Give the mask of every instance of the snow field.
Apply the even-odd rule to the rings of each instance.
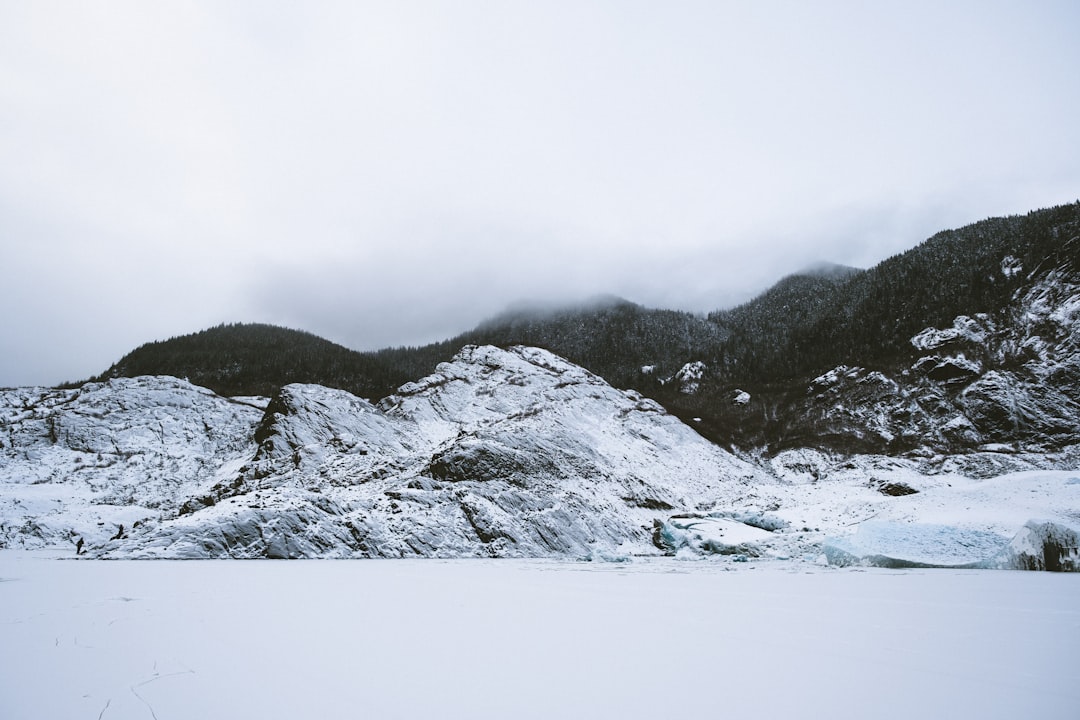
[[[24,551],[0,551],[0,717],[10,720],[53,718],[530,718],[653,718],[666,715],[862,718],[1075,718],[1080,696],[1071,660],[1080,637],[1080,578],[1074,575],[989,571],[852,571],[778,562],[741,564],[741,572],[727,572],[728,562],[655,560],[616,564],[502,560],[121,562],[52,560]]]

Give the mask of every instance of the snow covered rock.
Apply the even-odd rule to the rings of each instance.
[[[969,360],[962,354],[955,356],[926,356],[919,359],[911,368],[915,371],[924,375],[930,379],[947,384],[964,384],[979,376],[982,371],[981,365],[977,362]]]
[[[785,450],[768,460],[768,467],[780,481],[787,483],[814,483],[824,478],[827,474],[832,461],[828,454],[812,449]]]
[[[956,317],[952,327],[940,330],[933,328],[927,328],[911,338],[910,342],[916,348],[923,351],[933,351],[949,344],[964,341],[977,344],[984,343],[990,335],[994,333],[996,328],[987,314],[979,313],[974,318],[963,315]]]
[[[530,348],[466,347],[450,362],[374,406],[343,391],[305,385],[287,386],[270,404],[256,434],[259,445],[248,464],[185,504],[180,515],[105,546],[110,557],[492,557],[588,557],[600,553],[652,552],[652,524],[658,513],[707,510],[727,505],[767,479],[757,469],[709,443],[653,401],[615,389],[596,376],[546,351]]]
[[[92,546],[146,521],[173,513],[186,497],[235,470],[254,447],[250,436],[263,411],[251,404],[221,398],[210,391],[171,377],[145,377],[88,384],[73,390],[33,388],[0,391],[0,546],[31,547],[83,540]]]
[[[817,377],[811,381],[808,392],[815,393],[821,393],[836,386],[845,378],[850,379],[855,379],[862,370],[862,368],[841,365]]]
[[[684,394],[692,395],[698,392],[708,367],[702,361],[695,361],[684,365],[674,376],[672,379],[678,383],[680,392]]]
[[[1077,529],[1053,522],[1033,520],[1026,523],[1017,535],[993,562],[993,566],[1010,569],[1079,572],[1080,568],[1080,533]]]
[[[760,456],[755,466],[722,450],[636,391],[618,391],[594,375],[548,352],[531,348],[466,347],[449,363],[374,405],[343,391],[312,385],[289,385],[270,401],[236,402],[173,378],[135,378],[65,390],[22,389],[0,392],[0,543],[5,547],[84,546],[85,554],[112,558],[503,557],[615,558],[663,552],[695,557],[712,554],[809,559],[820,558],[824,541],[871,519],[900,525],[906,534],[867,530],[831,546],[860,562],[873,555],[907,563],[964,565],[972,559],[939,549],[944,541],[970,545],[968,533],[991,535],[1005,546],[987,567],[1074,567],[1075,518],[1080,517],[1080,483],[1073,472],[1010,472],[1037,468],[1047,455],[985,445],[985,451],[963,455],[925,454],[896,457],[801,449]],[[895,388],[881,373],[848,367],[819,390],[834,408],[853,398],[873,399],[885,408]],[[973,424],[952,405],[942,405],[959,433]],[[1080,453],[1058,461],[1080,467]],[[1030,518],[1045,518],[1018,534]],[[953,530],[917,531],[929,524]],[[933,539],[938,555],[924,553]]]
[[[903,372],[872,369],[842,365],[809,381],[804,406],[791,408],[801,418],[792,434],[797,437],[809,435],[831,449],[849,453],[906,453],[946,454],[975,453],[991,447],[998,452],[1044,454],[1066,451],[1080,443],[1080,278],[1064,269],[1051,270],[1018,290],[1007,312],[993,318],[983,314],[957,316],[949,328],[926,328],[909,340],[921,355]]]

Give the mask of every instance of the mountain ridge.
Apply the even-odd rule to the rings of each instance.
[[[293,353],[294,366],[244,386],[243,372],[258,376],[258,358],[191,369],[166,357],[158,365],[133,363],[128,355],[96,380],[143,371],[182,376],[226,394],[270,394],[287,382],[308,382],[332,386],[375,399],[386,396],[405,383],[428,374],[466,345],[541,346],[599,374],[615,386],[632,388],[654,398],[714,440],[728,447],[781,449],[797,442],[815,442],[813,421],[793,433],[792,423],[820,414],[802,398],[815,379],[839,366],[873,368],[899,383],[922,356],[910,339],[930,328],[950,327],[957,318],[987,315],[1000,333],[1017,321],[1013,314],[1020,295],[1056,271],[1064,283],[1077,275],[1075,239],[1080,233],[1080,204],[1076,203],[1014,216],[989,219],[939,234],[866,270],[823,263],[785,277],[757,297],[737,307],[702,316],[680,311],[651,309],[610,295],[577,304],[518,305],[480,323],[472,330],[439,343],[366,352],[351,351],[297,330],[301,348],[317,345],[325,352]],[[817,436],[823,447],[844,448],[844,436],[870,442],[876,451],[907,452],[911,443],[882,444],[865,432],[846,427]],[[683,368],[696,363],[696,391],[688,394],[675,379]],[[977,351],[994,359],[983,370],[1000,370],[1005,358],[997,348]],[[284,365],[289,354],[266,343],[258,355],[273,355]],[[130,355],[180,344],[183,338],[144,346]],[[753,401],[747,406],[733,405],[730,398],[748,389]],[[1018,430],[1011,436],[982,432],[980,437],[1005,442],[1017,439]],[[950,361],[929,375],[931,381],[947,372]],[[940,449],[963,449],[962,444],[941,442]],[[242,372],[226,372],[239,364]],[[1055,332],[1070,332],[1062,325]]]
[[[222,383],[271,378],[265,397],[227,397],[168,374],[105,378],[76,388],[0,390],[0,547],[63,547],[108,558],[545,557],[606,560],[653,554],[779,559],[838,564],[1079,570],[1080,436],[1080,203],[948,231],[869,270],[790,275],[754,301],[709,318],[608,300],[595,307],[514,314],[442,344],[361,354],[296,330],[232,324],[146,347],[114,372],[146,370],[158,362]],[[367,393],[294,381],[314,372]],[[515,341],[515,337],[561,348],[565,354]],[[389,393],[373,392],[406,375]]]

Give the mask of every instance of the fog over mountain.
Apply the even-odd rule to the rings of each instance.
[[[606,0],[573,4],[427,1],[409,4],[196,2],[167,5],[6,3],[0,7],[0,249],[7,311],[0,327],[0,386],[51,384],[100,372],[139,344],[239,320],[300,328],[357,351],[431,342],[461,334],[516,301],[567,302],[608,292],[643,306],[704,313],[735,306],[818,260],[866,269],[944,229],[1080,198],[1080,97],[1073,88],[1080,9],[1072,2],[911,4],[687,2],[673,6]]]
[[[273,395],[288,383],[315,383],[376,400],[433,371],[468,345],[539,346],[577,363],[619,388],[631,388],[657,400],[710,439],[743,452],[773,454],[794,447],[895,454],[919,451],[961,453],[989,446],[1047,452],[1069,447],[1080,439],[1080,364],[1076,345],[1080,202],[942,231],[912,249],[865,270],[823,263],[786,277],[750,302],[706,315],[648,308],[614,296],[600,296],[579,304],[517,304],[460,335],[420,347],[396,347],[361,354],[304,332],[257,324],[231,324],[137,347],[94,380],[160,375],[178,376],[227,396]]]

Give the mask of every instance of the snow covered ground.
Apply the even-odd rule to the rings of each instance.
[[[1073,662],[1080,637],[1080,577],[1074,574],[987,571],[838,569],[804,563],[655,559],[610,563],[497,560],[443,560],[121,562],[49,559],[43,552],[0,550],[0,716],[6,720],[157,718],[620,718],[768,716],[818,718],[1076,718],[1080,700]]]

